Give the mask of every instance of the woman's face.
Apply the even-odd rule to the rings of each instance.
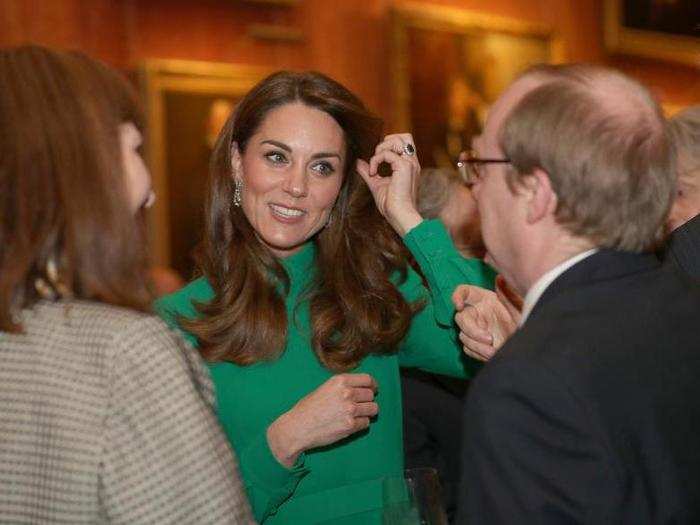
[[[679,177],[676,197],[672,206],[667,222],[667,228],[669,232],[681,226],[700,213],[700,166],[692,166],[692,163],[681,157],[679,160]]]
[[[234,143],[232,154],[233,176],[243,182],[241,193],[243,212],[263,243],[278,257],[288,256],[298,251],[302,245],[326,225],[342,184],[346,158],[346,147],[343,130],[331,116],[324,112],[300,103],[289,103],[269,111],[256,133],[249,138],[245,151],[240,153]]]
[[[125,122],[120,125],[118,130],[120,142],[123,166],[124,171],[126,178],[126,186],[130,209],[135,214],[140,208],[152,205],[154,198],[151,186],[151,178],[149,172],[139,151],[142,141],[142,135],[135,125],[131,122]]]

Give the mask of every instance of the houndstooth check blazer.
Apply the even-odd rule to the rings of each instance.
[[[253,523],[233,453],[215,417],[212,383],[198,355],[156,317],[86,301],[42,302],[23,312],[24,335],[0,333],[0,523],[236,523]]]

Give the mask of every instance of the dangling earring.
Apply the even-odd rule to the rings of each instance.
[[[326,228],[332,225],[334,218],[334,214],[332,209],[325,225]]]
[[[72,293],[61,279],[59,273],[55,258],[52,256],[48,258],[45,270],[45,275],[49,282],[41,277],[36,278],[34,283],[36,291],[43,299],[52,300],[56,300],[60,298],[68,299],[72,297]]]
[[[233,198],[233,205],[237,207],[241,207],[242,197],[242,187],[243,185],[241,179],[235,179],[234,193]]]

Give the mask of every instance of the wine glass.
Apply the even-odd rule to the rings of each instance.
[[[442,505],[440,484],[437,472],[433,467],[405,469],[403,476],[388,477],[383,480],[383,525],[447,525],[446,513]]]

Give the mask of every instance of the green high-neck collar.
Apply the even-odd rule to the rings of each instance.
[[[291,277],[292,277],[309,273],[312,268],[314,259],[316,255],[317,249],[314,241],[309,241],[303,245],[299,251],[287,257],[278,259],[280,262]]]

